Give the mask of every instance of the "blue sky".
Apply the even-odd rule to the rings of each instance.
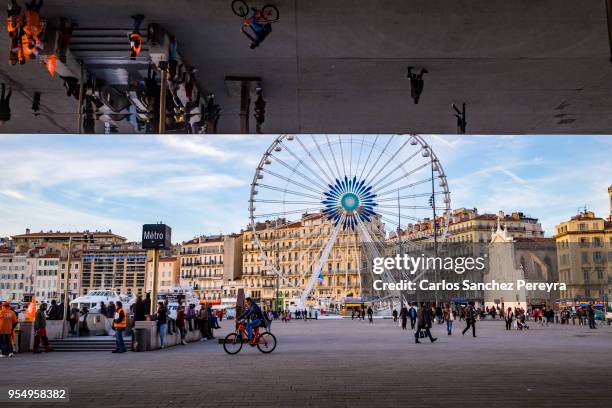
[[[248,223],[247,200],[255,166],[275,136],[234,135],[126,136],[116,135],[0,135],[0,237],[22,233],[29,227],[33,230],[111,230],[133,240],[139,240],[141,224],[162,221],[173,227],[173,241],[178,242],[203,234],[237,232]],[[452,207],[477,207],[481,212],[522,211],[541,220],[547,236],[553,235],[555,225],[578,212],[578,207],[585,205],[599,216],[609,215],[607,188],[612,182],[612,136],[447,136],[425,135],[445,169],[452,198]]]

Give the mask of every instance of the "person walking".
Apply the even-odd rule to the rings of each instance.
[[[408,309],[407,309],[405,304],[402,304],[401,308],[400,313],[401,324],[402,330],[406,330],[407,325],[408,313]]]
[[[76,336],[77,334],[77,330],[76,332],[77,325],[79,318],[79,311],[76,305],[76,303],[70,310],[69,318],[70,330],[71,335]]]
[[[206,303],[203,306],[202,304],[198,314],[199,327],[201,332],[202,337],[201,341],[207,341],[209,338],[209,327],[210,323],[209,316]]]
[[[393,322],[396,323],[398,319],[398,313],[396,309],[393,309],[392,315],[393,317]]]
[[[417,317],[417,311],[414,303],[411,303],[411,306],[409,310],[408,309],[408,314],[410,318],[411,328],[411,330],[414,330]]]
[[[474,306],[474,302],[469,302],[468,306],[466,310],[466,317],[465,317],[467,325],[466,326],[462,332],[462,335],[466,335],[465,334],[470,328],[471,327],[472,329],[473,337],[476,337],[476,330],[475,326],[476,316],[476,311]]]
[[[55,299],[54,299],[52,300],[51,301],[51,305],[47,313],[47,319],[50,320],[60,320],[62,319],[61,315],[62,313]]]
[[[185,336],[186,338],[185,316],[185,308],[182,304],[178,308],[177,312],[176,321],[176,326],[180,334],[180,344],[182,345],[186,345]]]
[[[12,335],[18,321],[17,316],[11,307],[9,301],[3,301],[0,313],[0,348],[1,352],[0,357],[13,357],[13,350]]]
[[[109,318],[114,318],[116,309],[115,303],[112,301],[110,301],[108,306],[107,309],[106,316]]]
[[[512,323],[514,318],[514,314],[511,307],[508,307],[507,312],[506,310],[505,318],[506,330],[511,330]]]
[[[138,295],[132,309],[133,315],[133,319],[132,326],[135,327],[137,321],[145,321],[147,312],[146,309],[145,304],[143,300],[141,295]],[[131,344],[131,350],[136,352],[135,348],[136,344],[133,337]]]
[[[160,346],[163,350],[164,346],[167,330],[167,310],[163,302],[159,301],[156,316],[157,326],[160,343]]]
[[[587,308],[587,317],[590,329],[597,329],[597,327],[595,321],[595,313],[594,309],[590,303]]]
[[[452,335],[453,316],[451,308],[449,304],[448,303],[443,311],[443,319],[446,323],[447,333],[448,335]]]
[[[431,315],[428,308],[426,308],[424,303],[422,303],[418,310],[417,315],[418,323],[417,330],[415,333],[415,343],[420,343],[419,339],[421,330],[424,330],[426,335],[427,335],[432,343],[438,339],[432,336],[430,331],[432,320]]]
[[[42,302],[35,316],[34,325],[34,331],[35,335],[33,349],[33,353],[37,354],[42,352],[38,350],[41,341],[45,349],[45,352],[49,352],[54,350],[49,346],[49,343],[46,331],[46,314],[47,304]]]
[[[116,349],[111,353],[124,353],[127,351],[125,345],[123,337],[124,332],[127,327],[127,316],[125,312],[121,301],[116,301],[116,309],[115,313],[113,317],[113,327],[115,331]]]
[[[371,307],[372,306],[368,306],[367,312],[368,316],[369,323],[372,324],[373,324],[373,311]]]

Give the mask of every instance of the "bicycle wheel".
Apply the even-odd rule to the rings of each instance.
[[[262,9],[261,16],[268,22],[274,22],[278,21],[279,17],[279,11],[277,7],[273,5],[265,5]]]
[[[238,353],[241,349],[243,345],[243,341],[242,336],[236,333],[229,333],[225,338],[223,343],[223,347],[226,353],[233,355]]]
[[[237,16],[242,17],[246,17],[249,13],[249,7],[247,3],[243,0],[234,0],[231,5],[232,9],[232,10]]]
[[[265,332],[260,335],[257,342],[257,348],[263,353],[270,353],[275,350],[276,344],[276,339],[273,334],[269,332]]]

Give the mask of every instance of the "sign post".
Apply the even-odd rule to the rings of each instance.
[[[142,236],[142,248],[149,250],[149,249],[153,250],[153,269],[151,295],[151,310],[148,312],[152,315],[156,313],[158,280],[158,270],[159,250],[162,249],[167,250],[171,249],[171,228],[164,224],[159,223],[157,224],[147,224],[143,225]]]

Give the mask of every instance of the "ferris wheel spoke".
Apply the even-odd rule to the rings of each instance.
[[[417,151],[406,159],[401,162],[384,176],[384,177],[381,178],[381,181],[390,178],[392,174],[399,170],[399,169],[403,169],[406,164],[408,163],[415,157],[420,153]],[[373,178],[371,185],[375,185],[378,184],[378,181],[375,182]]]
[[[361,159],[362,152],[364,144],[365,139],[365,135],[362,135],[362,137],[360,145],[358,158],[357,162],[355,166],[355,173],[357,173]]]
[[[302,303],[304,303],[311,293],[313,288],[316,281],[322,273],[322,268],[324,264],[327,260],[335,242],[337,236],[340,229],[344,223],[345,216],[343,215],[339,221],[335,226],[333,231],[331,235],[330,235],[315,269],[309,279],[306,285],[302,294]]]
[[[316,193],[320,193],[320,190],[317,190],[313,188],[286,177],[272,171],[262,168],[261,171],[267,174],[269,174],[280,179],[290,183],[294,184],[312,192]]]
[[[324,208],[318,207],[314,208],[307,208],[296,210],[280,212],[264,214],[259,214],[254,217],[256,218],[265,218],[280,217],[287,214],[300,214],[311,212],[319,212]]]
[[[304,151],[315,164],[320,171],[320,173],[326,176],[328,180],[323,184],[333,184],[333,180],[331,179],[329,174],[325,171],[316,159],[309,149],[307,149],[305,145],[297,135],[296,134],[295,138],[301,146]]]
[[[342,139],[340,135],[338,137],[338,141],[340,149],[341,158],[343,170],[345,176],[347,175],[344,157],[344,153],[342,143]]]
[[[424,193],[420,193],[416,194],[404,195],[397,197],[388,198],[380,199],[376,200],[379,202],[398,201],[398,199],[402,200],[403,199],[407,199],[423,197],[429,197],[431,196],[431,192],[428,192]],[[446,192],[437,191],[433,194],[438,195],[444,195],[445,193]]]
[[[317,178],[317,179],[324,184],[318,186],[323,187],[324,189],[327,184],[327,182],[305,162],[300,158],[285,144],[281,142],[279,142],[280,145],[284,147],[287,152],[297,160],[300,165],[301,165]],[[295,168],[297,169],[297,165]]]
[[[399,218],[404,219],[408,219],[413,221],[417,221],[420,219],[419,218],[401,214],[400,216],[399,214]],[[397,217],[398,215],[388,211],[382,210],[377,210],[378,213],[391,216],[393,217]]]
[[[321,203],[319,202],[301,201],[281,200],[259,199],[254,199],[253,202],[265,203],[270,204],[292,204],[313,205],[317,205]]]
[[[428,178],[404,185],[385,191],[381,193],[377,193],[377,197],[379,197],[394,193],[396,193],[399,191],[414,187],[423,184],[428,183],[432,181],[432,177]]]
[[[431,210],[432,208],[433,207],[426,205],[422,205],[424,206],[400,206],[402,210],[403,209],[422,210]],[[396,209],[399,207],[396,205],[377,205],[377,208],[391,208]],[[435,209],[443,209],[446,207],[440,207],[436,206]]]
[[[367,180],[374,169],[387,149],[393,139],[393,137],[391,136],[382,150],[374,161],[369,171],[364,178],[364,180]]]
[[[353,144],[353,137],[351,134],[350,138],[349,147],[350,147],[349,154],[349,175],[352,175],[352,170]]]
[[[334,156],[332,152],[332,158],[334,162],[336,170],[337,170],[338,178],[338,179],[342,179],[342,174],[339,169],[337,161],[335,155]],[[325,135],[327,142],[329,149],[330,147],[330,152],[332,151],[332,147],[331,142],[328,135],[327,134]]]
[[[364,174],[365,169],[366,169],[369,162],[369,160],[372,154],[377,141],[379,137],[379,135],[376,135],[376,137],[373,143],[372,144],[365,163],[362,169],[360,176],[359,175],[360,180],[364,180],[363,174]]]
[[[299,175],[303,179],[314,185],[320,187],[318,188],[324,189],[325,187],[318,182],[307,176],[301,172],[297,169],[297,166],[293,167],[288,164],[281,159],[276,156],[272,154],[269,155],[273,158],[284,167],[291,171],[293,173]]]
[[[286,189],[281,187],[277,187],[264,184],[257,184],[257,187],[263,188],[288,194],[310,198],[317,200],[320,200],[317,202],[320,202],[321,198],[321,196],[316,196],[300,192],[293,190]]]
[[[384,164],[383,166],[379,168],[377,172],[372,177],[370,183],[374,184],[376,179],[389,164],[395,160],[395,159],[404,148],[408,144],[410,139],[406,139],[402,145],[394,152]],[[399,168],[405,163],[412,159],[412,158],[418,154],[417,152],[411,156],[406,160],[401,161],[400,165],[399,165],[393,170],[384,177],[382,178],[384,179],[390,175],[394,171]]]
[[[317,148],[326,165],[329,170],[329,175],[332,179],[335,178],[334,173],[329,162],[328,161],[321,148],[314,135],[310,135]],[[333,182],[329,184],[333,184]]]
[[[429,163],[425,163],[392,180],[381,186],[372,186],[375,191],[381,190],[389,186],[394,184],[399,181],[405,178],[422,170],[428,166],[429,166]]]

